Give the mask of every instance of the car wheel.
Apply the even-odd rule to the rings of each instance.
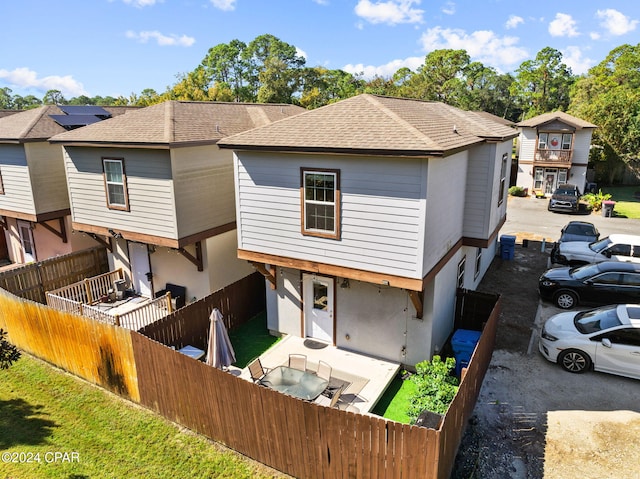
[[[570,291],[561,291],[555,295],[555,301],[556,305],[562,309],[570,309],[578,304],[578,300],[577,296],[574,292]]]
[[[590,357],[585,353],[579,350],[570,349],[562,352],[558,357],[558,362],[562,368],[569,372],[578,374],[583,373],[589,369],[590,369],[592,363]]]

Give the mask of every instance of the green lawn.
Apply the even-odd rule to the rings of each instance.
[[[616,201],[614,209],[616,216],[624,217],[634,219],[640,219],[640,201],[633,196],[636,191],[640,191],[640,187],[636,186],[626,186],[622,187],[605,187],[601,189],[603,193],[612,195],[611,200]]]
[[[66,479],[99,478],[252,478],[287,477],[163,419],[155,414],[24,354],[10,369],[0,371],[0,478],[55,478]]]

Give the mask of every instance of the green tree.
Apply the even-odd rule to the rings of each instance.
[[[301,70],[301,88],[302,92],[299,99],[299,104],[304,107],[311,109],[326,105],[337,101],[351,97],[361,92],[364,86],[365,82],[355,77],[352,74],[342,70],[331,70],[321,67],[309,67]]]
[[[458,106],[457,105],[465,88],[463,78],[464,73],[471,59],[465,50],[442,49],[433,51],[426,55],[424,64],[412,75],[404,81],[398,89],[399,96],[426,100],[438,101]]]
[[[416,391],[410,402],[409,410],[407,412],[413,424],[420,414],[425,410],[444,415],[458,390],[459,379],[451,374],[455,366],[455,358],[446,358],[444,362],[439,355],[434,355],[431,361],[423,361],[416,364],[416,374],[411,376],[410,379],[416,386]]]
[[[232,100],[240,102],[252,100],[247,87],[248,81],[249,63],[244,57],[244,53],[247,47],[245,43],[235,39],[228,44],[220,44],[209,49],[207,54],[201,63],[215,92],[214,96],[228,96],[228,91],[232,92]]]
[[[573,90],[569,113],[598,125],[593,136],[590,160],[602,181],[611,184],[616,182],[627,161],[640,157],[640,44],[635,46],[623,45],[612,50],[602,62],[590,69],[588,73],[577,81]]]
[[[562,62],[562,53],[549,47],[545,47],[537,54],[535,60],[525,60],[516,71],[516,76],[510,90],[512,94],[517,100],[524,111],[524,117],[529,118],[547,112],[559,110],[566,111],[570,101],[570,91],[575,79],[569,67]]]
[[[0,328],[0,369],[7,369],[15,362],[19,359],[21,355],[17,348],[13,344],[9,343],[6,339],[7,332]]]
[[[24,110],[38,107],[42,105],[42,101],[38,98],[33,95],[28,95],[24,97],[20,96],[21,95],[17,95],[13,97],[13,108],[19,110]]]
[[[0,109],[10,109],[14,108],[13,103],[13,98],[11,89],[7,87],[2,87],[4,88],[0,88]]]
[[[46,105],[51,105],[66,104],[67,102],[60,90],[52,89],[47,91],[43,98],[42,102]]]

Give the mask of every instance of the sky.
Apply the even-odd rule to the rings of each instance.
[[[3,0],[0,34],[0,88],[8,87],[13,95],[43,97],[48,90],[60,90],[65,98],[80,96],[129,96],[150,88],[161,93],[177,82],[178,76],[193,70],[201,63],[210,48],[236,39],[248,44],[260,35],[270,34],[295,47],[305,58],[307,67],[321,66],[331,69],[341,69],[370,79],[376,75],[389,77],[402,66],[416,71],[430,51],[441,49],[465,49],[472,59],[503,73],[514,72],[523,61],[534,58],[545,46],[558,50],[574,74],[581,74],[600,62],[618,45],[640,43],[640,2],[625,0],[570,0],[563,2],[538,0],[146,0]]]

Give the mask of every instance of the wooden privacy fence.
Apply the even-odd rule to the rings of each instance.
[[[191,345],[206,350],[209,326],[209,315],[214,308],[218,308],[223,316],[223,320],[227,329],[234,329],[265,309],[266,304],[264,278],[260,273],[256,272],[199,300],[175,311],[169,315],[139,330],[142,334],[165,345],[181,348],[187,345]]]
[[[206,365],[135,332],[46,307],[0,292],[0,327],[9,332],[9,340],[20,348],[147,407],[174,421],[278,470],[302,479],[331,478],[448,479],[466,422],[472,411],[491,356],[499,310],[499,297],[483,298],[494,303],[481,338],[463,375],[458,393],[443,419],[439,430],[402,424],[376,417],[328,408],[287,396]]]
[[[89,276],[94,276],[108,271],[108,262],[105,247],[96,247],[52,258],[0,272],[0,288],[24,298],[44,304],[46,303],[46,292],[78,281]]]

